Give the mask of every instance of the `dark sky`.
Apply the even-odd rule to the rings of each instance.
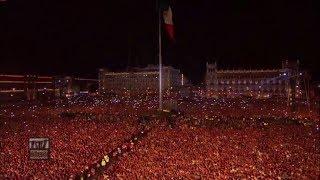
[[[6,4],[0,1],[0,72],[17,73],[62,74],[78,75],[90,77],[96,77],[98,68],[105,67],[115,70],[124,69],[127,65],[140,66],[157,63],[157,14],[155,1],[149,0],[126,0],[82,1],[66,0],[62,1],[52,0],[7,0]],[[299,58],[303,67],[310,69],[315,79],[319,79],[320,21],[317,1],[303,0],[299,1],[287,0],[238,0],[234,1],[220,0],[196,0],[190,1],[174,0],[174,20],[176,27],[176,44],[170,44],[164,35],[164,61],[166,65],[172,65],[180,69],[195,82],[200,82],[204,76],[206,60],[217,59],[220,68],[275,68],[280,67],[282,58],[288,57],[293,60]]]

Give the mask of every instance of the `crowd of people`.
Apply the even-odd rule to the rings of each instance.
[[[122,158],[116,168],[115,177],[125,179],[145,179],[149,178],[153,179],[168,178],[205,179],[253,178],[284,178],[288,177],[296,179],[313,179],[319,176],[320,145],[318,141],[319,137],[315,130],[306,128],[304,125],[283,125],[271,124],[264,128],[251,127],[240,130],[231,128],[207,128],[190,125],[183,123],[172,129],[168,128],[164,125],[151,131],[144,141],[138,144],[131,154]]]
[[[39,104],[30,106],[29,105],[11,106],[1,109],[0,137],[0,161],[2,164],[0,167],[0,176],[5,176],[15,178],[22,178],[29,177],[35,179],[65,179],[72,175],[78,174],[85,170],[87,166],[98,160],[102,156],[122,143],[123,140],[128,138],[139,129],[137,121],[137,116],[124,104],[115,103],[112,107],[110,100],[105,102],[106,107],[102,106],[95,106],[91,103],[86,105],[75,104],[68,107],[61,104],[56,105],[44,106]],[[28,143],[29,139],[34,137],[45,137],[50,139],[50,157],[48,160],[40,161],[29,160],[29,154]],[[120,113],[119,109],[128,110]],[[74,117],[69,115],[74,113]]]
[[[178,113],[163,116],[158,113],[154,113],[157,108],[157,97],[123,98],[82,97],[46,104],[37,103],[29,104],[12,104],[0,107],[0,163],[0,178],[61,179],[75,179],[80,177],[89,178],[88,174],[93,175],[101,179],[163,179],[176,178],[199,179],[254,178],[317,178],[320,174],[320,148],[319,117],[316,113],[308,111],[291,112],[284,102],[280,100],[257,100],[244,98],[232,99],[209,99],[198,97],[193,97],[188,99],[176,98],[179,109]],[[46,160],[30,160],[29,155],[28,142],[31,137],[46,137],[50,139],[50,158]],[[148,134],[136,142],[132,142],[135,134],[140,133],[142,129],[148,129]],[[106,155],[111,158],[113,153],[122,149],[124,146],[126,150],[116,156],[110,165],[105,159]],[[91,169],[92,165],[96,166],[101,171],[92,173]],[[148,118],[141,120],[141,116]]]

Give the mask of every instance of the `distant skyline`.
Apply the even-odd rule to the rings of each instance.
[[[104,67],[114,70],[123,69],[127,66],[145,66],[149,64],[157,64],[157,14],[155,1],[146,0],[134,1],[117,1],[113,0],[93,2],[85,1],[51,1],[30,0],[26,1],[9,1],[0,3],[0,57],[1,61],[0,72],[13,73],[32,73],[54,75],[61,74],[97,77],[98,69]],[[248,69],[277,68],[281,67],[281,59],[286,57],[290,60],[300,59],[302,67],[309,69],[313,74],[313,79],[320,80],[319,64],[320,21],[315,2],[310,0],[292,1],[281,1],[277,0],[261,1],[244,0],[230,1],[200,0],[192,2],[175,0],[173,4],[174,21],[176,30],[176,44],[169,44],[164,33],[163,53],[165,65],[171,65],[182,70],[193,82],[201,82],[204,77],[206,61],[218,60],[218,66],[225,69]]]

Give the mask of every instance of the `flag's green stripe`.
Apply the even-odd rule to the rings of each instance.
[[[167,10],[170,5],[170,0],[159,0],[159,4],[160,2],[159,7],[161,11],[166,10]]]

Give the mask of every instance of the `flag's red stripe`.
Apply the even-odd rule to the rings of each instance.
[[[170,39],[174,41],[175,40],[175,36],[174,25],[170,24],[164,24],[164,27]]]

